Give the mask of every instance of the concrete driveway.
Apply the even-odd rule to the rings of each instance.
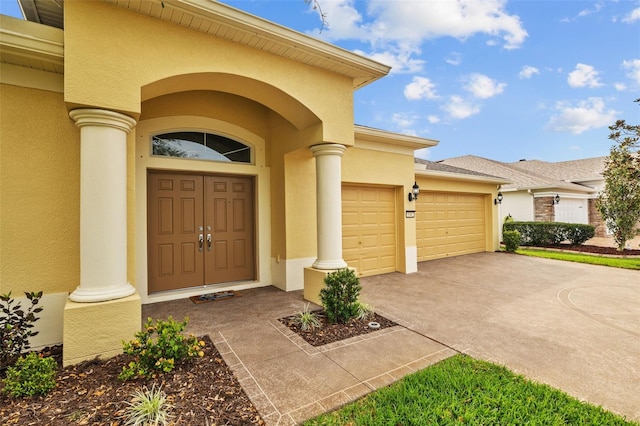
[[[398,326],[316,349],[285,328],[278,320],[303,308],[302,292],[286,293],[272,287],[243,291],[241,297],[197,305],[186,299],[143,306],[143,318],[190,317],[189,330],[199,335],[208,334],[268,425],[292,425],[351,401],[458,352],[505,365],[513,371],[635,420],[640,420],[640,272],[541,259],[501,253],[483,253],[420,263],[418,273],[407,275],[396,273],[362,279],[362,299],[374,305],[377,312],[397,322]]]
[[[636,420],[640,420],[640,272],[499,253],[483,253],[421,263],[418,273],[407,276],[391,274],[363,279],[363,297],[385,312],[401,317],[418,332],[474,357],[499,363],[527,377],[563,390],[573,396],[593,403]]]

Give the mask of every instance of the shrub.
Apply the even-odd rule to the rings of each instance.
[[[519,231],[515,230],[511,231],[503,231],[503,243],[504,241],[506,251],[513,253],[519,248],[521,236]]]
[[[519,230],[521,236],[521,240],[520,244],[526,246],[543,246],[556,245],[567,239],[573,243],[578,240],[580,244],[587,240],[582,238],[589,235],[593,236],[592,232],[595,233],[595,228],[591,225],[566,223],[548,222],[507,222],[503,224],[503,236],[505,231]]]
[[[135,339],[129,342],[123,342],[123,351],[134,358],[128,365],[124,366],[119,376],[122,381],[137,377],[144,378],[154,377],[158,372],[169,372],[173,370],[175,365],[194,357],[204,355],[203,349],[206,344],[202,341],[198,341],[194,335],[185,336],[183,332],[188,322],[188,317],[182,322],[177,322],[171,317],[166,321],[158,320],[154,326],[152,319],[148,318],[143,330],[135,334]]]
[[[39,318],[34,315],[44,310],[37,306],[43,293],[41,292],[24,292],[30,304],[26,310],[23,309],[20,302],[17,303],[11,296],[11,292],[6,294],[0,295],[0,306],[1,310],[0,321],[0,370],[4,369],[14,363],[23,351],[30,349],[29,338],[38,334],[38,332],[33,330],[34,324]]]
[[[320,290],[320,297],[328,319],[330,323],[344,323],[356,316],[357,310],[356,304],[361,288],[358,278],[352,269],[344,268],[328,274],[324,279],[325,287]]]
[[[294,323],[299,326],[301,330],[305,331],[309,330],[313,330],[320,327],[321,325],[318,315],[314,312],[310,311],[310,304],[306,303],[301,311],[295,314],[294,319]]]
[[[56,384],[55,380],[57,365],[55,361],[52,357],[40,357],[37,353],[31,352],[25,357],[19,357],[14,366],[7,369],[6,377],[3,381],[3,391],[13,397],[20,397],[38,395],[44,395],[54,388]]]
[[[151,389],[143,391],[139,390],[133,394],[133,398],[131,402],[127,402],[128,406],[124,416],[126,420],[124,424],[128,426],[149,425],[165,425],[169,423],[170,417],[169,410],[174,407],[165,401],[167,400],[166,394],[159,388],[155,390],[155,383]]]
[[[568,224],[572,226],[567,227],[566,232],[567,239],[574,245],[580,245],[590,239],[594,237],[595,233],[595,227],[591,225],[577,224]]]

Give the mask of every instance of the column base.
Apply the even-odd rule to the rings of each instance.
[[[130,283],[126,282],[121,284],[115,285],[108,287],[88,288],[78,287],[70,294],[69,299],[74,302],[83,303],[88,303],[101,302],[118,299],[130,296],[136,292],[135,288]]]
[[[311,268],[323,270],[335,270],[347,268],[347,263],[343,259],[331,260],[324,260],[316,259]]]
[[[320,298],[320,290],[326,286],[324,280],[328,274],[337,271],[337,269],[332,270],[320,270],[312,267],[308,267],[304,269],[304,286],[303,295],[304,299],[318,305],[322,306],[322,302]],[[354,267],[349,269],[356,271]],[[342,269],[344,268],[337,268]]]
[[[105,302],[83,303],[77,303],[68,299],[64,309],[63,330],[63,366],[74,364],[97,357],[102,358],[109,358],[122,353],[122,341],[128,341],[133,339],[135,333],[141,330],[141,300],[139,295],[136,293],[127,297]]]

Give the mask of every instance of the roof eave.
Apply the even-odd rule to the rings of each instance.
[[[391,132],[364,126],[356,125],[354,127],[355,138],[361,140],[371,142],[390,144],[411,148],[415,150],[432,147],[438,144],[439,141],[431,139]]]
[[[421,169],[417,162],[414,168],[416,176],[423,176],[447,179],[491,184],[502,185],[510,184],[511,182],[504,179],[485,176],[461,174],[441,171]]]

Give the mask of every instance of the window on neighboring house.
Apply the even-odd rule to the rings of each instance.
[[[251,163],[251,147],[235,140],[219,135],[195,131],[183,131],[160,134],[152,137],[152,155],[212,161]]]

